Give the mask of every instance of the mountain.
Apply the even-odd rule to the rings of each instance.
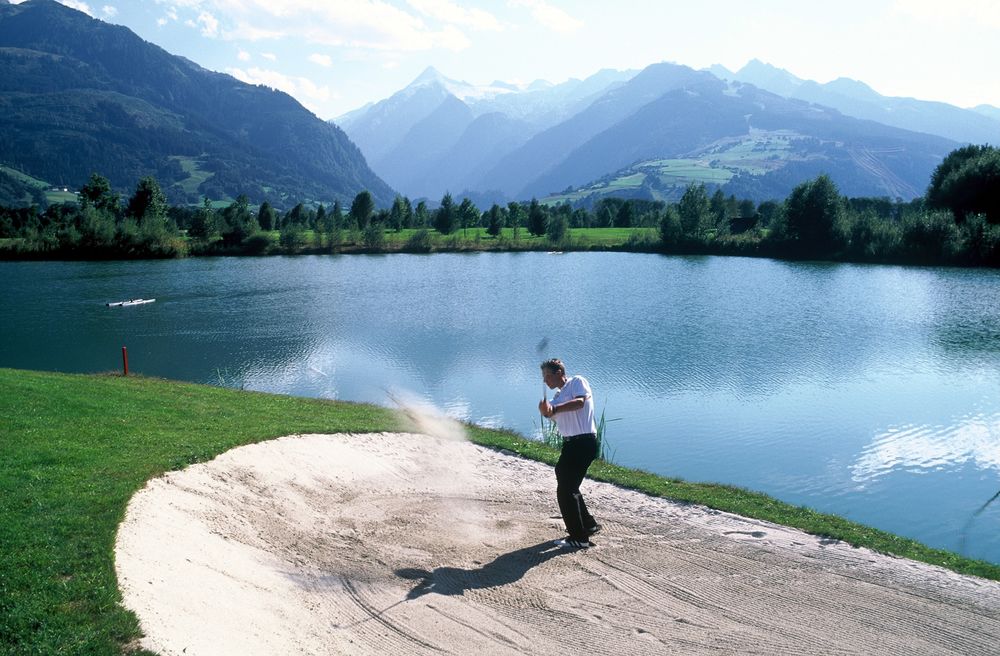
[[[393,186],[411,197],[440,198],[446,190],[455,192],[480,186],[483,182],[482,175],[506,154],[523,144],[535,134],[576,114],[604,93],[631,78],[634,72],[603,70],[584,80],[573,79],[557,85],[538,80],[524,87],[498,81],[486,86],[477,86],[447,78],[431,66],[404,89],[379,102],[348,113],[334,120],[359,147],[373,167]]]
[[[1000,142],[1000,115],[959,108],[945,103],[881,95],[862,82],[845,78],[839,78],[825,84],[799,79],[789,72],[754,59],[734,74],[719,65],[708,69],[722,79],[732,80],[750,84],[784,97],[797,99],[833,108],[849,116],[870,120],[909,130],[942,136],[955,141],[981,144]]]
[[[373,166],[377,167],[381,174],[393,187],[403,190],[409,190],[416,195],[425,195],[433,189],[434,181],[427,181],[428,175],[434,171],[433,167],[429,168],[423,163],[434,161],[460,139],[465,130],[474,120],[473,113],[467,105],[453,95],[448,95],[430,114],[412,126],[397,144],[383,156],[372,160]]]
[[[0,165],[51,183],[78,188],[96,171],[108,177],[115,189],[130,193],[141,176],[154,174],[172,202],[198,202],[203,195],[218,199],[245,193],[254,203],[267,199],[278,208],[302,201],[350,201],[359,190],[367,188],[381,205],[390,203],[394,193],[368,166],[360,151],[339,128],[319,119],[286,94],[264,87],[245,84],[227,75],[211,72],[145,41],[126,28],[104,23],[52,0],[31,0],[18,5],[0,4]]]
[[[521,147],[505,157],[485,177],[483,182],[512,196],[521,198],[539,194],[539,188],[546,189],[541,195],[555,189],[548,189],[547,185],[556,184],[555,190],[562,187],[545,176],[547,171],[565,162],[568,155],[592,138],[623,120],[645,105],[672,90],[714,78],[708,73],[694,71],[687,67],[664,63],[649,66],[626,83],[607,92],[582,111],[563,122],[536,135]],[[577,164],[602,168],[606,172],[618,168],[597,161]],[[541,177],[541,182],[532,183]]]
[[[983,104],[972,108],[972,111],[988,117],[998,121],[1000,121],[1000,108],[991,105]]]
[[[922,194],[936,165],[959,143],[940,137],[919,133],[845,116],[838,111],[770,93],[750,84],[726,83],[713,77],[668,92],[564,156],[563,160],[527,187],[521,195],[545,196],[551,201],[589,204],[606,195],[676,201],[691,182],[720,187],[725,193],[756,200],[784,198],[799,183],[823,173],[829,174],[844,195],[911,199]],[[598,177],[601,163],[613,172]]]

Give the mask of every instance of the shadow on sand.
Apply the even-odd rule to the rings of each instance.
[[[426,594],[433,593],[444,595],[462,595],[467,591],[508,585],[521,579],[530,569],[547,561],[554,557],[568,552],[553,544],[551,540],[500,555],[492,561],[477,568],[469,569],[450,567],[439,567],[431,571],[414,568],[405,568],[394,571],[396,575],[406,579],[418,581],[417,585],[407,594],[406,600],[416,599]]]

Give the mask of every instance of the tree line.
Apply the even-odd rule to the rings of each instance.
[[[467,197],[457,201],[447,192],[435,208],[399,195],[388,208],[377,208],[371,193],[361,190],[346,209],[336,200],[331,206],[298,204],[283,213],[266,201],[254,208],[244,195],[218,209],[206,198],[200,207],[169,206],[155,177],[142,177],[129,199],[122,199],[103,176],[95,173],[79,191],[78,202],[50,206],[45,210],[0,208],[0,238],[5,240],[4,252],[11,256],[98,258],[178,257],[191,254],[331,252],[353,248],[385,250],[387,233],[413,230],[404,248],[429,251],[434,241],[431,234],[454,235],[460,231],[502,241],[510,248],[538,246],[539,240],[521,243],[522,237],[542,238],[548,247],[573,248],[571,228],[634,228],[622,242],[624,248],[677,253],[747,254],[780,257],[984,266],[1000,266],[1000,148],[970,145],[951,152],[934,172],[925,196],[908,202],[886,198],[844,198],[827,175],[798,184],[785,200],[756,203],[691,183],[677,203],[636,199],[603,198],[589,208],[565,203],[550,206],[536,200],[495,204],[483,212]]]

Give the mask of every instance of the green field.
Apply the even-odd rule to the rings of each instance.
[[[625,191],[637,190],[645,184],[653,200],[677,201],[690,184],[724,185],[739,173],[761,175],[781,167],[785,161],[797,157],[794,146],[800,136],[790,132],[752,130],[748,135],[720,140],[685,158],[648,160],[637,163],[601,180],[573,190],[548,196],[543,200],[547,204],[578,201],[588,198],[612,197]]]
[[[67,202],[76,202],[77,197],[73,190],[62,191],[61,189],[57,189],[47,182],[33,177],[7,166],[0,165],[0,171],[20,182],[28,186],[36,188],[44,191],[46,202],[50,204],[55,204]],[[30,203],[30,198],[25,199]]]
[[[0,165],[0,171],[21,182],[29,186],[44,189],[51,186],[46,182],[30,176],[10,167]]]
[[[642,242],[658,239],[655,228],[569,228],[566,240],[555,245],[545,236],[533,236],[524,228],[520,228],[515,239],[513,228],[504,228],[498,237],[490,236],[484,227],[459,229],[447,236],[430,228],[424,230],[430,251],[546,250],[566,248],[579,249],[613,249],[635,244],[636,240]],[[422,229],[411,228],[398,231],[384,230],[385,251],[419,251],[428,249],[415,247],[415,238]],[[362,235],[357,231],[343,231],[337,249],[347,251],[363,248]],[[316,231],[306,229],[303,233],[303,249],[307,251],[316,247]],[[264,232],[276,246],[281,234],[277,231]],[[319,247],[324,250],[330,248],[324,236]]]
[[[280,396],[145,378],[114,375],[74,375],[0,369],[0,445],[5,461],[0,471],[0,654],[131,654],[130,645],[140,634],[136,617],[122,607],[114,569],[114,538],[129,499],[152,477],[212,458],[231,448],[288,434],[388,431],[404,428],[395,412],[374,406]],[[946,567],[958,572],[1000,580],[1000,567],[927,547],[916,542],[738,488],[665,478],[599,461],[590,468],[591,477],[661,496],[784,524],[857,545]],[[506,449],[554,465],[558,455],[554,449],[507,432],[468,427],[471,440],[486,446]]]
[[[208,179],[212,177],[213,173],[209,171],[203,171],[200,167],[201,161],[197,158],[186,156],[171,156],[170,159],[178,162],[182,170],[190,176],[175,184],[179,187],[188,195],[197,195],[199,186]],[[218,201],[218,208],[226,206],[233,201],[231,199]]]

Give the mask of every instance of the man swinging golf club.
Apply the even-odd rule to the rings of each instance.
[[[582,376],[567,377],[563,363],[557,359],[551,359],[540,364],[544,383],[549,389],[559,389],[551,402],[545,399],[539,402],[539,410],[542,415],[555,421],[563,441],[560,457],[555,468],[557,483],[557,500],[569,537],[555,542],[562,548],[584,549],[593,546],[589,538],[601,529],[589,512],[579,488],[590,465],[597,455],[597,440],[593,398],[589,382]]]

